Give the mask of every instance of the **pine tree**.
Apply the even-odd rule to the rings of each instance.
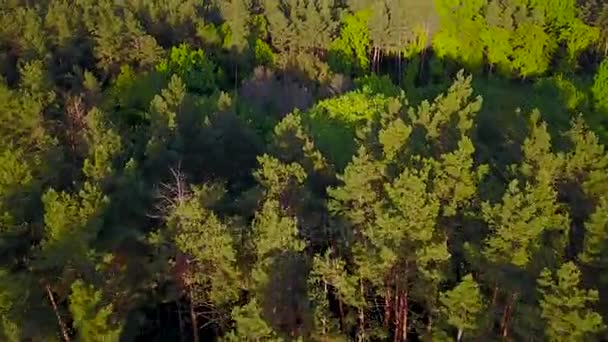
[[[307,174],[308,179],[312,182],[313,189],[323,193],[326,187],[334,181],[334,172],[332,167],[320,151],[316,147],[314,142],[307,129],[304,128],[300,112],[287,115],[275,126],[273,140],[270,149],[271,154],[275,156],[285,163],[290,163],[297,162],[303,167]]]
[[[224,42],[224,46],[228,48],[235,48],[238,53],[242,53],[246,47],[248,42],[247,41],[250,34],[249,30],[252,4],[250,0],[233,0],[229,1],[218,1],[219,8],[222,16],[230,30],[228,35],[228,39]]]
[[[313,338],[324,341],[345,341],[346,337],[343,330],[340,329],[340,325],[344,323],[343,312],[339,312],[340,317],[336,317],[332,311],[330,306],[329,299],[331,295],[335,295],[340,302],[340,307],[342,303],[356,308],[364,305],[364,299],[360,294],[357,288],[357,278],[347,273],[346,268],[346,263],[342,260],[336,257],[330,249],[322,256],[315,255],[309,281],[309,292],[313,307],[313,315],[315,330],[313,334]]]
[[[298,1],[297,8],[293,19],[294,27],[298,34],[298,38],[297,43],[300,49],[306,51],[323,51],[327,50],[333,38],[336,26],[337,26],[333,16],[334,8],[334,0],[311,0],[307,1]]]
[[[178,171],[174,171],[175,183],[171,186],[166,203],[168,212],[166,220],[166,228],[161,233],[175,246],[169,249],[176,261],[173,271],[176,276],[174,280],[183,291],[190,302],[190,317],[192,328],[192,335],[195,340],[199,340],[199,326],[198,322],[199,311],[204,307],[207,313],[206,318],[215,320],[219,328],[225,324],[224,319],[230,304],[238,299],[240,287],[239,280],[240,275],[236,265],[236,253],[233,246],[232,237],[228,228],[213,212],[203,205],[208,200],[210,187],[195,188],[190,190],[184,182],[183,175]]]
[[[173,75],[166,89],[162,90],[161,95],[156,95],[150,104],[150,137],[146,149],[146,154],[153,158],[166,158],[171,156],[166,154],[171,150],[171,144],[174,140],[178,129],[178,119],[182,111],[182,104],[186,95],[186,88],[180,77]]]
[[[565,156],[564,178],[582,186],[584,192],[590,199],[597,200],[608,191],[607,183],[608,157],[606,153],[604,145],[601,144],[596,134],[592,132],[581,116],[572,121],[571,129],[566,134],[573,146],[571,150]]]
[[[586,263],[594,264],[596,263],[602,265],[608,261],[608,255],[604,255],[608,250],[608,245],[605,244],[608,242],[608,218],[607,214],[608,202],[608,198],[602,197],[586,225],[585,242],[583,252],[581,256],[581,260]]]
[[[470,273],[462,278],[462,281],[453,289],[441,294],[440,301],[443,307],[443,310],[447,318],[447,323],[458,329],[457,341],[461,340],[464,334],[465,330],[473,332],[479,327],[480,314],[483,312],[484,308],[483,298],[478,284],[473,278]]]
[[[274,341],[278,342],[283,340],[276,335],[273,330],[264,320],[260,315],[261,310],[258,303],[255,298],[242,307],[235,307],[232,312],[232,316],[236,323],[236,331],[228,334],[226,338],[227,341],[241,341],[245,340],[258,341]]]
[[[74,326],[78,332],[79,340],[89,342],[119,341],[121,329],[120,325],[115,323],[112,318],[113,310],[112,304],[104,304],[102,292],[91,285],[85,283],[81,280],[78,280],[71,285],[70,303],[69,306],[74,322]]]
[[[240,334],[239,338],[252,339],[265,337],[274,339],[277,335],[295,337],[303,335],[305,327],[304,312],[306,305],[303,296],[306,289],[302,281],[307,275],[302,263],[305,244],[300,238],[298,221],[295,215],[298,202],[298,190],[306,178],[305,172],[298,163],[285,164],[273,157],[265,155],[258,158],[261,167],[254,174],[264,193],[261,205],[252,222],[251,240],[254,247],[254,261],[250,273],[253,295],[248,304],[233,310],[233,318],[237,323],[236,331]],[[274,331],[267,328],[270,324]]]
[[[331,199],[329,208],[340,222],[339,231],[342,241],[338,242],[353,251],[348,254],[344,250],[345,257],[352,253],[355,270],[351,280],[337,287],[339,293],[350,294],[349,283],[355,289],[354,293],[347,296],[344,300],[349,302],[357,310],[356,323],[357,338],[360,342],[366,338],[369,328],[365,312],[368,305],[366,299],[366,288],[370,279],[377,283],[381,280],[382,270],[377,263],[379,261],[370,244],[365,237],[365,232],[373,228],[376,217],[375,207],[380,203],[381,195],[379,191],[383,186],[384,181],[382,165],[374,159],[363,145],[351,162],[347,166],[343,174],[338,176],[339,181],[343,183],[341,186],[328,189],[328,193]]]
[[[268,27],[272,42],[272,45],[279,51],[293,51],[296,44],[297,37],[296,32],[293,28],[290,20],[297,0],[263,0],[264,13],[268,23]]]
[[[2,241],[10,240],[10,237],[21,232],[23,228],[20,224],[26,211],[24,210],[33,193],[35,182],[32,166],[21,149],[13,148],[10,144],[6,150],[0,153],[0,224],[2,231],[0,234]],[[3,246],[10,249],[9,243]]]
[[[600,65],[594,79],[594,83],[592,87],[592,93],[594,97],[595,101],[596,110],[601,111],[608,111],[608,100],[606,95],[608,92],[608,58],[606,58]]]
[[[202,49],[194,49],[186,44],[179,44],[181,45],[172,47],[168,57],[160,61],[156,66],[156,70],[167,76],[170,80],[174,76],[178,76],[185,84],[189,91],[200,94],[206,94],[216,90],[218,79],[216,73],[216,67],[209,59]]]
[[[178,203],[168,219],[168,226],[175,231],[175,245],[181,253],[185,254],[189,264],[189,271],[184,281],[187,285],[203,290],[195,295],[201,299],[191,297],[191,300],[202,303],[210,302],[217,306],[237,298],[238,292],[238,272],[236,268],[236,256],[232,244],[232,238],[228,229],[214,214],[200,204],[201,190],[195,189],[193,196],[182,200]]]
[[[602,322],[602,317],[590,308],[598,299],[598,292],[594,290],[585,290],[580,287],[580,272],[574,263],[569,262],[562,265],[555,275],[547,269],[543,270],[538,280],[539,291],[542,296],[540,303],[542,315],[546,322],[546,333],[549,339],[556,341],[583,341],[605,328]]]
[[[89,148],[89,156],[84,162],[83,171],[92,181],[101,182],[108,179],[113,174],[113,162],[122,149],[121,138],[115,131],[106,121],[102,112],[94,107],[87,115],[86,119],[87,123],[87,141]]]
[[[460,136],[468,134],[473,126],[474,116],[480,110],[482,103],[482,97],[471,98],[473,91],[471,85],[472,77],[465,77],[462,70],[457,75],[456,79],[446,92],[436,97],[432,103],[426,100],[421,103],[415,110],[411,110],[408,114],[413,123],[424,127],[426,140],[435,144],[436,148],[431,149],[435,156],[438,152],[442,152],[457,147]],[[456,125],[451,127],[452,120],[456,120]],[[436,143],[441,138],[442,143]],[[446,135],[448,139],[442,138]]]
[[[518,181],[514,180],[510,183],[501,203],[494,204],[484,203],[482,209],[484,218],[489,224],[493,232],[485,242],[484,254],[491,262],[511,264],[520,267],[527,265],[542,246],[541,242],[545,231],[557,230],[562,232],[567,226],[567,216],[560,212],[556,199],[557,194],[555,190],[545,185],[539,185],[535,186],[527,184],[522,187]]]

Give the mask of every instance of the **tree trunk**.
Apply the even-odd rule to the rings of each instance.
[[[457,342],[460,342],[462,338],[463,334],[463,329],[461,328],[459,328],[457,338]]]
[[[492,300],[491,302],[493,306],[494,304],[495,306],[496,302],[498,293],[498,287],[496,284],[493,291]]]
[[[404,289],[400,299],[401,301],[401,312],[403,319],[402,317],[401,331],[402,341],[407,341],[408,318],[408,293],[407,289],[408,288]]]
[[[322,331],[324,335],[327,334],[327,330],[326,326],[327,324],[325,315],[323,315],[322,324]],[[328,297],[328,285],[326,281],[324,281],[324,294],[326,300]]]
[[[365,341],[365,314],[363,306],[359,308],[359,318],[358,316],[359,323],[359,327],[358,331],[357,340],[360,342]],[[363,299],[365,300],[365,295],[364,286],[362,281],[360,281],[360,293]]]
[[[70,342],[71,340],[68,333],[67,328],[65,324],[62,319],[60,314],[51,289],[49,284],[46,284],[45,287],[48,297],[50,301],[57,320],[60,327],[61,332],[65,342]]]
[[[398,51],[398,84],[400,88],[402,84],[402,64],[401,55],[401,51]]]
[[[511,297],[507,304],[506,304],[505,308],[503,312],[503,316],[501,322],[501,327],[502,335],[503,339],[507,340],[509,333],[509,324],[512,311],[518,296],[518,293],[514,293]]]
[[[198,325],[197,319],[197,315],[195,311],[192,296],[193,295],[191,286],[189,286],[190,298],[190,312],[192,328],[193,338],[193,342],[199,342]]]
[[[390,325],[390,323],[392,316],[392,300],[391,302],[392,291],[390,283],[386,286],[384,309],[384,324],[387,329]]]
[[[338,303],[340,316],[340,328],[343,329],[344,327],[344,311],[343,304],[341,299],[338,299]]]
[[[184,326],[182,316],[181,304],[179,300],[177,302],[178,319],[179,325],[179,330],[180,342],[184,342],[184,332],[183,334]]]
[[[372,58],[371,69],[372,73],[375,73],[376,71],[376,65],[378,57],[378,47],[374,45]]]
[[[401,338],[400,333],[401,332],[400,328],[402,319],[400,308],[400,289],[398,277],[395,277],[395,294],[393,302],[393,307],[395,320],[394,329],[394,333],[393,342],[400,342]]]
[[[234,84],[234,88],[235,100],[238,96],[238,62],[235,66]]]

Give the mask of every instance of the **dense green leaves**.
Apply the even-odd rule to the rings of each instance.
[[[483,312],[484,306],[482,295],[479,286],[470,274],[464,276],[461,282],[453,289],[441,294],[440,301],[447,317],[447,323],[457,328],[458,332],[457,340],[461,339],[465,330],[469,331],[473,331],[477,329],[479,325],[480,314]]]
[[[531,340],[581,341],[605,340],[608,311],[608,154],[605,149],[608,88],[608,6],[600,0],[262,0],[77,0],[5,1],[0,6],[0,341],[202,341]]]
[[[542,315],[547,325],[547,336],[553,341],[583,341],[590,335],[604,329],[601,316],[589,307],[598,300],[598,293],[594,290],[587,290],[580,288],[580,272],[574,263],[565,263],[557,272],[555,277],[548,269],[543,270],[538,281],[542,298],[540,304],[542,311]]]
[[[598,111],[608,112],[608,96],[605,94],[608,94],[608,58],[601,63],[594,79],[592,90],[597,108]]]
[[[80,340],[85,341],[97,341],[116,340],[119,338],[121,330],[120,326],[112,322],[112,304],[103,305],[102,292],[87,284],[79,280],[72,284],[70,299],[70,310],[74,319],[74,325],[78,331]]]

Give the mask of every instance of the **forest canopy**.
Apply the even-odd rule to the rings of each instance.
[[[0,340],[5,341],[427,341],[608,341],[608,99],[608,3],[599,0],[5,0],[0,1]]]

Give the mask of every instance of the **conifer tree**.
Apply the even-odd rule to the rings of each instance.
[[[94,107],[87,115],[87,141],[89,148],[89,156],[84,162],[83,171],[91,180],[99,182],[103,181],[111,177],[114,169],[113,163],[117,156],[122,150],[121,138],[108,123],[102,112]]]
[[[184,84],[179,76],[173,75],[166,89],[163,89],[160,95],[156,95],[150,104],[150,138],[147,144],[146,153],[153,158],[164,158],[171,157],[167,154],[171,149],[171,144],[174,140],[177,133],[178,125],[178,118],[181,114],[182,104],[186,95],[186,89]]]
[[[272,42],[272,45],[279,51],[293,51],[297,38],[296,33],[292,28],[290,20],[292,16],[291,12],[295,10],[296,0],[264,0],[263,3],[264,13],[268,23],[268,27]]]
[[[305,245],[299,236],[298,222],[295,216],[298,200],[298,189],[306,178],[305,172],[298,163],[285,164],[273,157],[265,155],[258,158],[260,166],[254,175],[265,193],[262,203],[252,222],[252,239],[255,260],[250,272],[253,295],[245,306],[233,309],[233,318],[237,323],[236,330],[242,339],[277,338],[277,334],[294,337],[301,336],[304,328],[303,312],[305,305],[302,295],[298,278],[293,272],[302,268],[302,255]],[[278,284],[272,279],[279,279],[286,283]],[[277,325],[283,328],[276,331]],[[275,310],[267,310],[272,306]],[[272,326],[273,330],[266,328]]]
[[[580,272],[574,263],[569,262],[562,265],[555,275],[547,269],[543,270],[538,280],[539,291],[542,296],[540,303],[542,311],[542,316],[546,322],[546,334],[549,339],[555,341],[584,341],[605,328],[601,316],[590,308],[598,299],[598,292],[594,290],[587,290],[580,287]]]
[[[592,91],[595,101],[596,106],[596,110],[601,111],[608,112],[608,101],[605,94],[608,94],[608,58],[606,58],[600,65],[594,79],[594,83],[592,87]]]
[[[471,331],[475,331],[479,326],[480,315],[484,309],[483,297],[478,284],[473,278],[471,274],[464,276],[461,282],[453,289],[441,294],[440,300],[443,307],[444,312],[447,317],[447,323],[457,328],[458,332],[456,340],[460,341],[464,334],[465,330]]]
[[[65,269],[69,267],[86,268],[90,267],[89,251],[90,243],[94,241],[102,224],[103,212],[109,200],[97,187],[89,183],[85,183],[80,191],[75,194],[60,192],[50,189],[43,196],[45,232],[40,250],[41,266],[47,269]]]
[[[230,29],[227,39],[224,43],[224,46],[231,48],[235,48],[238,53],[242,53],[247,45],[247,41],[249,37],[249,32],[251,12],[252,5],[250,0],[233,0],[229,1],[217,1],[223,18]]]
[[[239,281],[239,274],[236,264],[236,256],[230,231],[210,209],[204,207],[204,202],[209,200],[207,192],[212,188],[206,187],[188,189],[180,172],[174,171],[175,181],[167,195],[168,215],[166,219],[166,229],[161,232],[175,247],[171,248],[177,263],[174,268],[177,282],[190,302],[190,317],[192,328],[192,335],[195,340],[199,340],[198,331],[200,327],[198,321],[199,312],[204,306],[208,319],[215,319],[219,327],[224,326],[223,317],[227,314],[226,305],[231,303],[238,298],[240,288]]]
[[[104,304],[102,292],[91,285],[85,283],[81,280],[78,280],[71,285],[70,303],[69,307],[74,321],[74,326],[76,329],[80,340],[89,342],[102,341],[115,341],[119,340],[121,331],[120,325],[115,323],[112,318],[113,310],[112,304]]]
[[[581,261],[591,265],[603,267],[608,264],[608,210],[608,198],[602,197],[586,225],[585,240],[582,254],[580,255]]]
[[[604,145],[601,144],[598,137],[588,126],[580,116],[572,122],[570,130],[566,134],[573,146],[569,152],[565,156],[564,178],[582,186],[584,192],[590,199],[597,200],[608,190],[607,183],[608,157]]]

